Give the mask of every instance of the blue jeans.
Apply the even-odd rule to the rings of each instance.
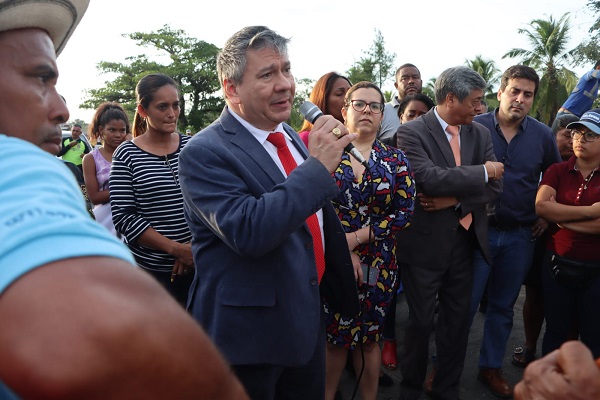
[[[530,227],[502,230],[490,226],[489,231],[489,242],[492,261],[492,267],[487,263],[478,249],[475,253],[474,262],[474,280],[469,321],[472,322],[489,278],[488,295],[488,302],[484,327],[484,334],[480,351],[479,368],[502,368],[507,343],[513,326],[514,306],[524,280],[531,265],[535,246],[535,240],[532,235]]]
[[[595,358],[600,357],[600,313],[597,308],[600,303],[600,275],[593,278],[586,287],[578,289],[568,288],[555,281],[550,275],[550,259],[551,253],[547,252],[544,262],[542,275],[546,329],[543,340],[542,351],[543,356],[558,348],[571,337],[574,329],[580,334],[582,342],[590,348]]]

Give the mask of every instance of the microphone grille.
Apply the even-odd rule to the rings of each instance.
[[[322,115],[323,115],[321,111],[316,105],[309,101],[305,101],[300,107],[299,111],[300,111],[305,118],[307,120],[312,123],[313,123]]]

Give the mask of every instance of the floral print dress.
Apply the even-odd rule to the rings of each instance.
[[[361,263],[380,269],[376,286],[362,284],[359,288],[359,297],[362,309],[359,315],[341,315],[325,304],[327,340],[331,343],[352,349],[359,343],[378,341],[383,327],[383,322],[393,296],[393,291],[397,289],[396,238],[396,233],[409,225],[414,206],[415,187],[412,170],[408,161],[401,150],[388,146],[375,139],[368,162],[369,168],[359,177],[355,177],[348,153],[344,153],[340,164],[333,175],[342,193],[332,201],[346,233],[353,232],[365,226],[370,226],[374,236],[374,241],[357,246],[354,251],[359,255]]]

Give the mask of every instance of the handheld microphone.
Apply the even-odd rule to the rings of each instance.
[[[313,124],[320,117],[324,115],[323,113],[316,105],[309,101],[306,101],[301,105],[299,110],[306,120]],[[369,168],[368,163],[359,151],[355,147],[351,142],[343,149],[351,155],[358,161],[368,170]]]

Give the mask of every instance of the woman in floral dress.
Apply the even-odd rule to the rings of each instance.
[[[333,202],[344,227],[358,282],[361,311],[358,315],[341,315],[325,304],[325,311],[327,315],[327,368],[326,399],[333,399],[346,361],[347,354],[350,349],[357,375],[363,370],[359,388],[362,400],[372,400],[376,399],[381,361],[379,344],[384,318],[397,286],[397,269],[395,253],[395,233],[408,226],[413,211],[415,190],[412,170],[402,151],[385,145],[375,138],[383,117],[384,97],[379,88],[370,82],[359,82],[350,88],[346,94],[342,113],[349,131],[359,134],[354,145],[368,161],[368,169],[348,154],[344,154],[334,176],[342,193]]]

